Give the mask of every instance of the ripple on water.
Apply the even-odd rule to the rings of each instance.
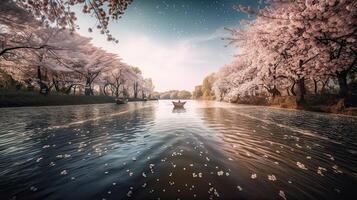
[[[131,103],[122,106],[106,105],[72,106],[37,108],[19,108],[3,109],[0,118],[1,131],[0,138],[0,173],[2,180],[0,184],[1,192],[6,199],[13,197],[31,199],[47,198],[52,199],[127,199],[237,199],[348,199],[357,195],[355,189],[357,174],[357,153],[356,134],[357,126],[356,119],[326,115],[300,111],[290,111],[250,106],[240,106],[222,103],[189,101],[184,111],[174,111],[169,100],[159,102]]]

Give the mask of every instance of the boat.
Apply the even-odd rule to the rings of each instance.
[[[172,101],[173,104],[175,108],[183,108],[186,102],[182,102],[179,100],[178,102]]]
[[[116,103],[116,104],[120,105],[121,104],[125,104],[129,101],[126,99],[117,98],[115,99]]]

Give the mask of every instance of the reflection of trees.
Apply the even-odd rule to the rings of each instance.
[[[267,130],[265,130],[260,127],[255,120],[250,119],[237,114],[235,112],[243,112],[242,110],[236,109],[232,112],[231,108],[222,108],[217,107],[211,108],[202,109],[203,120],[206,122],[209,127],[220,133],[219,139],[223,141],[221,145],[222,149],[228,152],[232,152],[237,153],[241,155],[254,155],[252,154],[260,155],[264,154],[268,152],[270,147],[264,144],[262,144],[264,141],[273,139],[269,133],[271,133]]]
[[[247,129],[253,129],[252,124],[248,124],[238,115],[236,115],[228,110],[233,108],[208,107],[208,108],[202,109],[202,113],[204,121],[207,122],[208,126],[212,127],[213,124],[214,126],[218,125],[223,128],[229,130],[236,129],[237,125],[242,126]]]
[[[18,119],[21,123],[25,124],[27,131],[35,128],[47,128],[53,126],[65,125],[69,123],[76,122],[84,120],[88,120],[107,116],[114,113],[122,111],[128,108],[128,106],[119,106],[108,104],[103,104],[99,105],[88,105],[66,106],[52,107],[30,108],[22,108],[21,111],[16,114]]]

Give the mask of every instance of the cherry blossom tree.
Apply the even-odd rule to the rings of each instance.
[[[107,34],[109,40],[118,41],[109,34],[108,27],[110,18],[115,19],[120,18],[126,8],[132,1],[128,0],[108,0],[72,1],[62,0],[58,1],[46,0],[35,1],[27,0],[2,0],[0,4],[0,70],[30,88],[39,88],[40,93],[47,94],[52,90],[66,94],[75,93],[77,88],[84,88],[84,95],[93,95],[95,90],[98,86],[106,91],[106,87],[111,87],[113,95],[118,96],[122,94],[127,97],[131,89],[136,98],[141,90],[142,96],[149,95],[153,89],[152,82],[143,78],[139,68],[132,67],[122,62],[116,54],[109,53],[100,48],[93,46],[90,38],[83,37],[73,31],[75,27],[75,16],[71,9],[75,6],[83,6],[83,12],[96,15],[98,22],[97,27],[103,34]],[[56,24],[60,26],[51,26]]]
[[[89,43],[89,44],[81,46],[80,50],[73,52],[69,52],[66,57],[62,56],[64,59],[63,65],[67,68],[83,76],[84,82],[85,91],[85,95],[89,96],[90,95],[94,95],[93,86],[94,81],[104,72],[110,69],[114,65],[118,62],[117,55],[115,54],[108,53],[102,49],[95,47]]]
[[[9,59],[15,57],[16,55],[15,51],[25,49],[37,50],[39,49],[48,48],[48,46],[36,43],[36,35],[33,33],[40,27],[40,23],[35,20],[31,14],[18,7],[13,1],[9,0],[3,0],[0,4],[0,59]]]
[[[107,94],[107,88],[110,88],[113,94],[118,98],[121,93],[124,96],[126,96],[125,92],[126,84],[129,81],[133,78],[133,73],[132,73],[130,68],[131,67],[124,63],[119,62],[121,63],[117,63],[113,69],[113,70],[107,72],[104,76],[105,81],[104,88],[104,93]]]
[[[134,0],[16,0],[15,2],[21,7],[25,9],[34,14],[35,17],[41,20],[44,25],[49,26],[52,24],[56,24],[61,28],[67,28],[73,32],[77,27],[76,23],[77,18],[75,13],[73,10],[74,7],[80,7],[83,13],[88,14],[94,16],[97,21],[96,27],[100,30],[102,34],[106,34],[109,41],[113,41],[118,42],[110,33],[108,27],[111,19],[114,20],[121,18],[127,8],[132,2]],[[92,31],[92,28],[89,28],[89,31]]]
[[[35,69],[36,78],[32,78],[39,86],[41,94],[48,94],[52,87],[56,85],[55,89],[58,90],[59,86],[57,78],[60,72],[66,73],[72,71],[64,67],[63,67],[60,61],[60,56],[65,52],[73,52],[77,50],[80,45],[87,44],[90,40],[87,38],[82,37],[77,34],[75,34],[63,29],[49,28],[38,28],[34,33],[35,36],[33,42],[40,46],[46,46],[45,48],[37,49],[38,50],[30,49],[23,49],[19,51],[19,54],[23,56],[22,60],[26,63],[23,68]]]
[[[138,95],[141,88],[142,88],[144,79],[143,79],[141,70],[137,67],[131,67],[131,72],[133,76],[131,77],[133,77],[131,81],[133,86],[132,85],[133,92],[133,96],[136,100],[138,97]]]
[[[279,0],[277,1],[268,1],[261,9],[255,10],[249,7],[237,6],[236,9],[255,17],[249,21],[243,20],[239,29],[228,29],[232,36],[227,39],[231,45],[236,45],[240,50],[240,56],[245,64],[237,63],[225,68],[217,74],[218,78],[215,85],[216,95],[220,95],[226,92],[237,95],[241,95],[258,86],[265,88],[273,96],[281,96],[281,89],[286,89],[288,94],[296,95],[298,103],[304,103],[307,90],[306,84],[314,83],[317,94],[317,80],[325,84],[328,76],[337,77],[341,96],[345,98],[348,93],[348,77],[353,77],[356,70],[356,25],[357,7],[354,1],[350,0],[340,1],[336,0],[326,1],[303,0],[291,1]],[[234,70],[236,64],[246,67],[237,73],[224,73],[224,71]]]
[[[143,82],[142,91],[142,98],[151,98],[151,96],[154,91],[155,87],[151,78],[145,78]]]

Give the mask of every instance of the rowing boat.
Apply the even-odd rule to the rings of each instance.
[[[183,108],[186,102],[177,101],[179,102],[172,101],[173,104],[175,108]]]
[[[126,99],[117,98],[116,100],[115,98],[116,104],[125,104],[129,101]]]

